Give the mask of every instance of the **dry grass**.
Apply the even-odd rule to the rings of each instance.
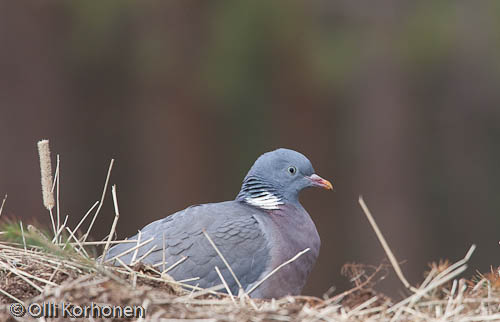
[[[86,259],[77,253],[62,252],[57,255],[40,247],[30,247],[25,251],[22,244],[11,245],[3,241],[0,245],[0,303],[4,303],[0,312],[0,320],[9,319],[8,303],[21,302],[25,304],[62,301],[80,305],[94,303],[110,305],[138,305],[147,306],[147,321],[155,321],[161,318],[192,319],[209,319],[225,321],[254,321],[269,320],[292,321],[329,321],[333,320],[356,321],[426,321],[430,320],[469,321],[500,320],[500,278],[496,270],[479,276],[473,281],[453,279],[457,270],[449,270],[453,266],[443,263],[432,267],[418,292],[397,303],[372,289],[376,282],[387,274],[390,268],[386,264],[375,267],[352,264],[345,265],[343,272],[355,284],[354,288],[329,298],[321,298],[302,296],[290,297],[269,301],[247,298],[243,296],[233,298],[229,295],[193,287],[189,290],[181,287],[183,283],[176,282],[153,268],[138,264],[133,267],[100,267],[100,263]]]
[[[242,289],[239,294],[227,294],[219,292],[228,288],[221,275],[221,284],[211,289],[203,289],[177,281],[153,267],[148,267],[138,263],[130,267],[121,262],[121,266],[109,266],[90,256],[100,249],[105,253],[115,243],[136,243],[135,247],[142,246],[147,247],[148,241],[113,241],[114,234],[119,216],[116,187],[112,187],[112,196],[115,208],[115,220],[108,236],[99,242],[86,241],[104,200],[110,176],[113,160],[107,175],[101,200],[93,205],[73,230],[66,226],[67,220],[54,222],[51,234],[29,224],[26,229],[18,222],[5,222],[0,238],[0,321],[14,320],[9,313],[10,303],[22,303],[63,302],[86,306],[92,302],[101,305],[140,305],[148,311],[144,321],[155,321],[163,319],[196,319],[204,321],[339,321],[477,321],[500,320],[500,278],[498,268],[478,275],[471,280],[460,279],[474,250],[473,245],[463,259],[453,264],[447,261],[431,264],[422,284],[415,287],[409,284],[364,202],[360,198],[360,203],[379,237],[391,263],[375,267],[356,264],[346,264],[341,272],[353,283],[353,288],[336,295],[321,298],[305,296],[286,297],[274,300],[251,299]],[[375,291],[373,286],[390,272],[393,268],[411,294],[403,300],[395,301]],[[99,203],[85,234],[79,234],[79,229]],[[167,270],[183,262],[159,264]],[[286,265],[307,251],[305,250],[282,265]],[[59,189],[58,171],[56,172],[55,189]],[[49,321],[64,321],[63,316]],[[59,197],[55,205],[58,210]],[[105,319],[93,318],[98,321]]]

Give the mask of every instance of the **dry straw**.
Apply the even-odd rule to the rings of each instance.
[[[119,212],[117,199],[116,192],[116,185],[112,185],[112,192],[113,200],[115,211],[115,217],[106,243],[104,249],[101,260],[101,264],[104,260],[115,232],[117,223],[119,218]]]
[[[106,194],[107,188],[109,181],[114,162],[114,159],[111,159],[106,178],[104,186],[102,193],[100,202],[94,215],[89,226],[87,231],[82,238],[82,240],[84,243],[87,239],[93,226],[96,219],[100,211],[104,201]]]
[[[396,258],[390,248],[372,215],[365,202],[362,196],[359,196],[359,203],[363,210],[377,236],[389,259],[398,277],[405,287],[409,289],[414,292],[417,292],[417,289],[410,285],[410,284],[404,276],[402,271]]]
[[[0,216],[1,216],[6,200],[8,196],[6,193],[5,197],[4,197],[0,207]]]

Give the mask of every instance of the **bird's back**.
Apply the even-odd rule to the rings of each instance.
[[[153,240],[138,249],[119,257],[126,264],[132,264],[139,259],[146,264],[155,265],[157,269],[161,270],[165,250],[166,268],[180,260],[184,255],[188,258],[167,273],[177,280],[181,280],[198,277],[199,279],[189,283],[204,288],[211,287],[222,283],[215,270],[215,265],[219,268],[231,291],[238,294],[238,285],[214,248],[203,233],[204,228],[228,262],[244,288],[256,282],[268,268],[271,260],[268,242],[256,216],[260,215],[260,210],[236,201],[206,204],[193,206],[147,225],[141,231],[139,244],[153,238]],[[106,255],[106,261],[136,246],[136,243],[125,243],[112,247]],[[139,236],[135,235],[128,240],[137,240]],[[165,248],[163,244],[163,235],[165,239]]]

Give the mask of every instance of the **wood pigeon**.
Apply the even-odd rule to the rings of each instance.
[[[298,196],[302,189],[310,187],[319,187],[332,190],[332,184],[316,174],[309,160],[301,153],[287,149],[282,148],[262,154],[255,162],[244,179],[240,191],[235,200],[223,202],[197,205],[192,206],[149,224],[140,231],[140,242],[153,238],[152,241],[137,249],[119,257],[124,263],[129,264],[139,261],[145,264],[153,265],[160,270],[186,257],[184,261],[168,272],[176,281],[198,277],[199,279],[188,283],[204,288],[208,288],[222,283],[215,269],[217,265],[232,294],[238,294],[239,287],[229,270],[203,232],[205,230],[229,264],[244,290],[248,291],[276,267],[290,259],[306,248],[311,249],[291,263],[283,267],[252,291],[250,296],[256,298],[278,298],[288,295],[299,295],[319,253],[320,239],[314,223],[299,201]],[[117,265],[115,257],[136,246],[136,243],[124,243],[113,246],[105,256],[105,260],[112,260]],[[128,240],[138,240],[138,234]],[[167,264],[163,265],[164,258]]]

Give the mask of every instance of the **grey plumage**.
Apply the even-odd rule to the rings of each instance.
[[[138,249],[137,253],[131,252],[119,258],[129,265],[133,258],[138,259],[156,246],[142,261],[146,264],[157,264],[163,262],[163,235],[165,235],[165,255],[167,267],[186,255],[187,259],[168,273],[175,279],[179,280],[196,277],[201,279],[190,283],[205,288],[217,285],[221,282],[214,268],[218,267],[234,295],[238,293],[238,285],[225,265],[202,232],[204,228],[228,262],[246,291],[276,267],[306,248],[311,248],[308,252],[292,263],[283,268],[252,292],[251,297],[269,298],[300,294],[302,289],[319,253],[320,241],[315,225],[308,214],[298,201],[298,194],[304,187],[317,186],[331,189],[330,183],[316,175],[308,159],[300,153],[285,149],[279,149],[262,155],[254,164],[245,178],[240,192],[234,201],[230,201],[192,206],[145,226],[141,231],[141,242],[154,237],[153,241]],[[111,248],[105,258],[109,259],[135,246],[131,244],[119,244]],[[138,234],[128,239],[137,240]]]

